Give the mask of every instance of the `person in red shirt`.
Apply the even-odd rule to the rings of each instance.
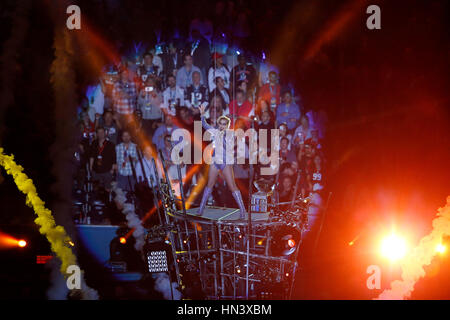
[[[260,90],[259,93],[259,99],[261,99],[269,102],[269,105],[271,110],[274,115],[276,111],[276,107],[280,104],[280,98],[281,88],[279,84],[278,83],[278,76],[276,72],[272,71],[269,74],[269,83],[263,85]]]
[[[254,114],[254,110],[252,104],[246,99],[245,94],[242,90],[236,90],[236,99],[230,102],[229,110],[232,122],[234,128],[240,128],[245,129],[250,127],[250,122]]]

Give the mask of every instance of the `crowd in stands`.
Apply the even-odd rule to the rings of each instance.
[[[126,191],[134,191],[136,184],[143,183],[155,188],[156,181],[151,158],[155,158],[159,171],[163,160],[167,168],[170,179],[176,186],[178,179],[177,166],[173,165],[170,155],[174,144],[170,137],[174,129],[183,128],[193,132],[194,121],[200,120],[199,106],[205,106],[207,122],[215,127],[218,117],[225,115],[231,119],[232,128],[279,129],[280,147],[279,153],[280,163],[277,189],[280,202],[290,201],[299,172],[300,176],[297,192],[304,197],[314,193],[318,194],[323,187],[323,157],[322,140],[324,136],[324,122],[320,114],[307,109],[302,102],[299,88],[294,88],[280,78],[278,68],[270,63],[270,53],[256,54],[237,49],[223,51],[206,39],[203,30],[195,29],[190,30],[192,37],[184,42],[178,39],[151,47],[138,57],[124,57],[119,64],[106,66],[98,84],[88,89],[87,102],[81,109],[79,115],[79,150],[77,154],[79,169],[77,181],[80,190],[86,175],[95,181],[96,190],[111,191],[111,182],[117,181],[119,187]],[[235,179],[249,182],[251,172],[253,180],[264,179],[275,181],[275,177],[260,177],[257,170],[250,171],[248,163],[242,165],[235,164]],[[227,206],[227,189],[220,178],[213,194],[213,203]],[[203,171],[198,169],[185,183],[186,197],[190,194]],[[186,164],[181,167],[183,180],[193,165]],[[271,146],[268,138],[268,151]]]

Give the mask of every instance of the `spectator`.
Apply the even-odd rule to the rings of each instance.
[[[313,147],[313,148],[317,150],[321,150],[322,148],[321,142],[319,136],[319,130],[315,129],[314,129],[312,130],[311,131],[311,138],[309,142]],[[308,140],[307,141],[308,143]]]
[[[171,135],[173,131],[174,130],[180,128],[174,124],[173,117],[169,115],[168,114],[165,118],[165,123],[157,128],[153,135],[152,140],[153,144],[156,146],[157,150],[162,150],[164,147],[164,137],[167,135]]]
[[[232,78],[233,88],[236,89],[238,88],[238,84],[242,81],[246,83],[246,87],[251,90],[255,86],[256,76],[256,70],[252,65],[247,63],[246,58],[243,53],[237,56],[238,64],[232,70]]]
[[[292,135],[288,133],[287,125],[284,123],[283,123],[279,125],[279,132],[280,142],[281,144],[281,139],[285,137],[286,138],[287,138],[289,142],[288,148],[290,151],[291,147]]]
[[[294,140],[293,142],[295,146],[303,145],[307,139],[309,139],[312,137],[311,134],[308,117],[304,115],[300,117],[300,126],[295,130],[294,135]]]
[[[168,47],[168,52],[164,54],[163,55],[163,62],[164,70],[166,70],[166,73],[169,74],[174,75],[176,78],[177,72],[177,70],[181,68],[183,65],[183,61],[181,52],[177,49],[173,41],[170,41]]]
[[[262,117],[261,116],[264,111],[269,111],[272,116],[273,114],[270,109],[268,102],[261,98],[258,98],[257,103],[255,109],[255,113],[258,117]],[[276,120],[274,119],[273,119],[274,121]]]
[[[143,59],[143,64],[138,68],[137,73],[137,74],[142,82],[143,83],[145,83],[149,77],[157,78],[159,76],[161,69],[160,71],[158,66],[154,64],[154,57],[152,53],[148,52],[144,54]]]
[[[145,133],[145,130],[143,126],[143,117],[142,113],[138,108],[135,112],[134,117],[134,122],[131,128],[130,127],[130,131],[132,138],[133,141],[139,141],[141,133]]]
[[[236,100],[233,100],[230,104],[230,114],[235,124],[235,128],[244,127],[248,128],[250,125],[251,118],[254,114],[253,106],[251,104],[246,98],[245,100],[245,93],[241,90],[236,91]],[[241,124],[236,124],[237,119],[240,118]]]
[[[217,120],[220,116],[229,114],[229,110],[224,104],[223,99],[216,95],[217,96],[212,96],[210,101],[208,110],[206,111],[205,116],[210,122],[212,126],[216,126],[217,124]]]
[[[228,89],[230,88],[230,73],[227,67],[223,62],[223,55],[219,53],[215,52],[212,56],[213,61],[211,67],[209,68],[208,75],[208,83],[210,92],[212,92],[216,87],[216,83],[215,79],[218,77],[222,78],[224,82],[224,87]]]
[[[285,137],[282,137],[280,141],[280,148],[279,153],[281,161],[281,164],[287,162],[291,164],[295,162],[296,161],[296,157],[294,152],[292,151],[294,150],[289,150],[289,139]]]
[[[121,117],[122,124],[124,116],[130,115],[134,113],[137,93],[135,83],[128,80],[128,73],[127,69],[123,69],[120,74],[120,81],[116,82],[113,90],[114,104],[114,111],[118,113]]]
[[[155,171],[152,163],[152,159],[154,159],[157,167],[158,173],[160,177],[162,172],[160,163],[157,157],[154,155],[150,146],[144,147],[143,157],[138,160],[136,167],[136,176],[139,183],[145,182],[145,179],[147,179],[148,186],[153,187],[157,187],[157,176],[155,175]]]
[[[92,142],[95,136],[95,122],[92,122],[89,117],[88,113],[84,110],[80,115],[80,127],[82,131],[82,139],[85,139],[88,143],[89,146]]]
[[[261,87],[270,82],[270,73],[273,72],[276,74],[280,73],[279,72],[278,68],[270,62],[270,56],[268,51],[265,55],[266,59],[261,63],[260,62],[259,71],[259,87]]]
[[[103,109],[106,110],[112,110],[114,106],[114,104],[113,91],[115,82],[117,82],[119,78],[115,71],[109,71],[111,72],[104,73],[100,79],[101,90],[103,94],[104,98]]]
[[[280,179],[281,184],[278,193],[279,191],[279,202],[288,202],[292,200],[293,183],[291,177],[289,176],[282,176]]]
[[[323,189],[323,177],[322,164],[322,160],[319,154],[315,153],[313,157],[313,161],[310,163],[310,167],[307,170],[310,182],[311,182],[311,189],[313,192],[316,191]]]
[[[142,113],[143,123],[143,127],[146,134],[150,136],[162,122],[162,116],[163,114],[160,107],[162,103],[162,95],[160,94],[158,89],[155,85],[155,80],[152,78],[148,78],[146,82],[145,86],[141,91],[138,98],[138,108]]]
[[[275,72],[271,71],[269,74],[269,83],[264,84],[261,88],[259,94],[259,98],[269,102],[269,106],[270,106],[272,112],[275,113],[276,109],[276,108],[280,103],[280,86],[278,83],[278,76]]]
[[[180,107],[177,111],[177,115],[178,122],[183,128],[188,130],[193,133],[193,129],[194,119],[191,112],[190,111],[187,107]]]
[[[311,166],[312,166],[314,154],[315,154],[315,151],[310,144],[305,144],[299,147],[297,154],[297,159],[299,166],[299,168],[301,171],[306,173]]]
[[[199,72],[201,76],[200,77],[200,83],[204,84],[203,83],[203,77],[201,73],[201,71],[197,66],[193,65],[193,59],[191,55],[189,54],[185,54],[184,57],[184,66],[177,71],[176,78],[176,84],[183,89],[184,89],[192,85],[193,81],[193,73],[195,72]]]
[[[108,193],[111,189],[111,183],[113,179],[113,174],[116,169],[117,171],[116,158],[115,145],[111,142],[106,139],[106,135],[104,127],[99,127],[96,129],[97,139],[91,144],[90,160],[89,167],[90,165],[90,170],[93,174],[93,180],[98,182],[100,187],[104,188]]]
[[[172,75],[168,75],[167,79],[168,85],[167,89],[163,93],[163,98],[162,111],[166,114],[173,116],[177,115],[176,114],[176,108],[181,107],[179,106],[184,106],[184,93],[183,89],[176,85],[176,78]]]
[[[117,173],[117,177],[118,187],[126,191],[132,191],[135,183],[133,175],[133,171],[132,166],[136,165],[137,154],[136,145],[131,142],[131,133],[127,130],[122,131],[122,140],[123,142],[116,146]]]
[[[190,108],[194,114],[199,114],[198,107],[201,106],[207,107],[208,105],[209,94],[208,90],[205,86],[201,84],[201,77],[200,72],[196,71],[192,74],[193,84],[187,87],[185,93],[185,105]]]
[[[152,62],[154,66],[156,66],[157,67],[156,74],[159,78],[163,73],[164,72],[162,60],[156,52],[155,48],[151,48],[153,49],[150,49],[150,53],[152,54],[153,58]]]
[[[217,96],[221,98],[223,102],[227,109],[231,101],[231,98],[229,90],[225,87],[225,83],[222,77],[219,76],[214,79],[215,86],[216,85],[215,89],[211,91],[210,96]]]
[[[259,130],[263,129],[267,130],[267,147],[269,151],[271,147],[271,142],[272,132],[271,130],[275,128],[273,119],[273,115],[269,112],[271,111],[265,110],[267,111],[262,112],[261,118],[256,127],[257,132],[259,132]]]
[[[97,127],[103,127],[105,131],[106,139],[113,143],[115,146],[118,142],[118,134],[121,127],[120,126],[120,122],[116,120],[118,119],[117,114],[113,114],[113,112],[108,110],[104,112],[103,117],[100,117],[97,123]]]
[[[300,110],[298,105],[293,102],[291,92],[287,91],[283,94],[284,103],[280,104],[277,108],[276,119],[277,123],[286,123],[289,131],[293,132],[297,126],[297,122],[300,118]]]
[[[79,129],[80,129],[78,138],[79,158],[79,166],[83,171],[87,171],[87,165],[89,161],[91,140],[92,141],[95,134],[95,129],[86,112],[82,112],[80,116],[81,118],[79,124]],[[80,183],[85,180],[81,178],[81,179],[78,180]]]

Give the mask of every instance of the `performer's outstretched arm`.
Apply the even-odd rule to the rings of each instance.
[[[202,125],[205,130],[213,129],[213,127],[209,125],[206,121],[204,114],[205,114],[205,106],[201,105],[199,108],[200,110]]]

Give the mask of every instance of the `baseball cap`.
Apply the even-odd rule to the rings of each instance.
[[[216,52],[212,55],[212,59],[218,59],[223,57],[223,55],[217,52]]]

